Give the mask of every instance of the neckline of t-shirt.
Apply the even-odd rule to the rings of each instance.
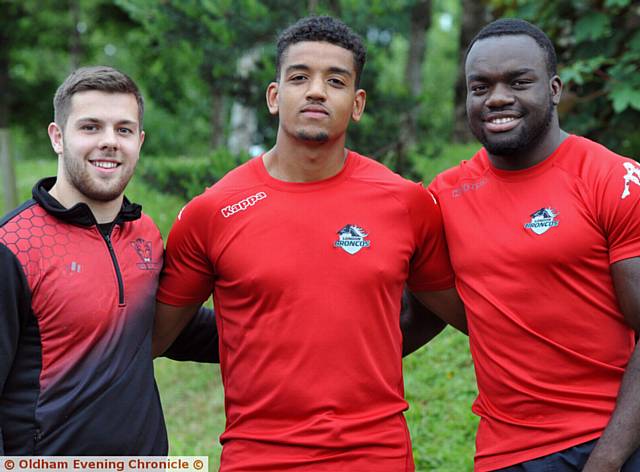
[[[273,177],[268,173],[263,161],[264,153],[254,159],[253,166],[261,180],[270,187],[280,190],[291,192],[306,192],[320,190],[337,184],[348,178],[356,165],[357,157],[355,152],[348,150],[342,169],[336,174],[328,178],[317,181],[309,182],[289,182],[280,180]]]
[[[544,172],[551,167],[552,167],[558,155],[564,153],[566,149],[572,145],[576,137],[575,135],[570,134],[558,147],[551,155],[541,162],[528,168],[519,170],[506,170],[495,167],[491,162],[488,156],[486,149],[482,148],[483,157],[487,164],[490,171],[497,177],[504,180],[521,180],[536,176]]]

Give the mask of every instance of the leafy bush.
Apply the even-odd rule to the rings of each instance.
[[[219,148],[206,157],[157,157],[141,159],[136,172],[138,176],[158,192],[176,195],[187,200],[199,194],[219,180],[228,172],[249,158],[249,156],[234,156],[225,148]]]

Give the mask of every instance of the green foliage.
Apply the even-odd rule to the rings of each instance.
[[[439,142],[430,148],[424,147],[413,152],[409,156],[419,176],[427,184],[437,175],[445,170],[458,164],[463,160],[469,160],[481,147],[480,143],[474,142],[461,144],[455,143],[443,143]]]
[[[177,362],[166,359],[157,359],[154,363],[156,379],[161,398],[170,444],[169,451],[170,455],[205,455],[209,457],[209,471],[215,471],[219,468],[221,449],[218,438],[224,430],[225,425],[224,402],[224,393],[218,365]]]
[[[219,180],[229,171],[248,158],[248,156],[234,156],[227,150],[223,148],[215,151],[205,158],[198,158],[181,156],[177,157],[166,157],[142,158],[138,164],[137,177],[160,193],[166,193],[178,196],[185,201],[199,194]]]
[[[596,40],[607,37],[610,34],[611,24],[609,16],[604,13],[595,11],[597,12],[591,12],[580,18],[579,18],[574,27],[575,41],[579,43],[591,40]]]
[[[471,405],[477,393],[475,378],[466,336],[449,327],[443,333],[417,352],[404,359],[403,363],[405,383],[405,395],[410,406],[406,416],[412,439],[414,458],[417,471],[457,472],[473,470],[473,463],[475,436],[478,420],[471,411]]]

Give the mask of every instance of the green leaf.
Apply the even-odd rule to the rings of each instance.
[[[603,13],[597,12],[592,12],[579,19],[575,25],[575,38],[578,43],[586,40],[596,40],[606,37],[610,32],[610,17]]]
[[[620,113],[630,107],[636,110],[640,111],[640,90],[637,90],[627,85],[622,85],[624,86],[617,87],[611,90],[610,97],[612,101],[614,110],[616,113]]]
[[[600,68],[606,61],[606,57],[599,56],[585,60],[580,60],[576,61],[572,64],[565,66],[560,72],[561,79],[566,83],[572,82],[578,85],[583,85],[586,78],[590,78],[596,70]]]
[[[630,4],[630,0],[606,0],[605,2],[605,6],[606,8],[619,7],[625,7],[629,5]]]
[[[638,31],[638,32],[634,34],[628,44],[629,48],[632,50],[639,51],[640,53],[640,31]]]

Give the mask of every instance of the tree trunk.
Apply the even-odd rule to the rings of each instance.
[[[6,213],[17,206],[17,192],[15,175],[13,163],[11,157],[9,146],[9,128],[0,128],[0,169],[2,173],[2,183],[4,190],[4,211],[1,213]]]
[[[8,33],[0,31],[0,169],[2,176],[2,184],[4,191],[4,208],[5,212],[14,208],[17,204],[17,193],[14,168],[9,148],[9,120],[10,104],[9,105],[10,94],[9,53],[10,45]]]
[[[201,75],[207,86],[209,92],[210,102],[210,139],[209,141],[211,149],[217,149],[224,146],[225,142],[225,128],[224,105],[224,94],[217,85],[216,81],[213,75],[213,60],[212,55],[205,52],[205,58],[201,66],[200,71]]]
[[[211,130],[210,145],[212,149],[217,149],[224,146],[225,142],[225,130],[224,107],[224,96],[213,82],[213,78],[210,79],[209,88],[211,101],[210,120]]]
[[[454,124],[453,139],[457,142],[467,142],[475,140],[467,124],[466,113],[466,79],[464,69],[465,52],[472,39],[479,31],[484,26],[490,21],[490,15],[485,2],[474,0],[462,0],[462,18],[459,37],[460,48],[458,73],[455,86],[454,119]]]
[[[318,0],[308,0],[307,5],[307,9],[308,15],[315,15],[317,14],[318,6]]]
[[[237,155],[243,152],[247,152],[254,143],[255,137],[258,132],[258,124],[257,113],[254,107],[245,106],[241,101],[234,101],[231,107],[230,127],[228,140],[227,144],[231,153]],[[260,48],[255,48],[244,53],[238,61],[237,70],[238,74],[242,79],[246,79],[255,68],[257,62],[260,58]]]
[[[324,2],[326,7],[331,15],[335,17],[339,18],[341,9],[339,0],[329,0]],[[307,0],[307,15],[319,15],[320,0]]]
[[[431,25],[432,15],[431,0],[417,0],[411,8],[410,17],[409,48],[405,73],[406,73],[412,105],[405,116],[405,126],[400,138],[402,142],[397,148],[396,172],[402,173],[406,168],[405,158],[406,150],[417,144],[418,124],[421,103],[420,98],[423,88],[423,67],[425,60],[427,45],[426,34]]]
[[[77,69],[80,66],[82,54],[82,48],[81,35],[78,26],[80,22],[80,6],[78,0],[69,0],[69,9],[71,20],[71,27],[69,39],[69,52],[70,66],[72,71]]]

